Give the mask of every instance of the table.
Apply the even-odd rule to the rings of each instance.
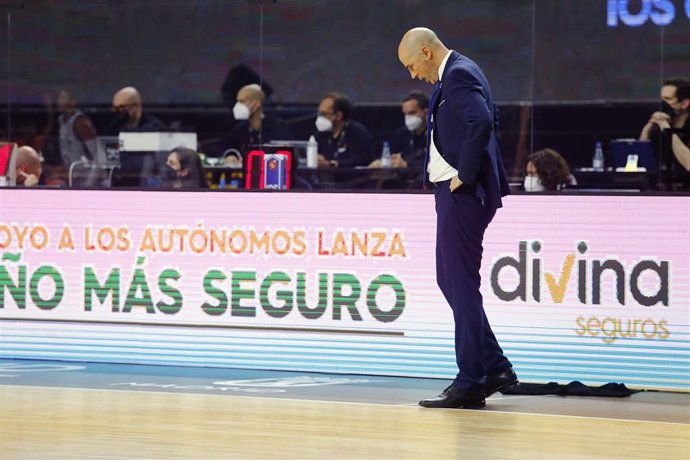
[[[299,166],[295,172],[293,188],[298,189],[379,189],[398,190],[421,189],[421,173],[415,169],[399,168],[388,168],[372,169],[365,167],[321,168],[315,169]],[[226,166],[210,166],[205,165],[204,169],[207,175],[211,188],[232,190],[244,188],[244,172],[242,168],[238,168]]]
[[[656,185],[657,177],[657,171],[646,171],[626,172],[610,170],[600,171],[595,171],[591,168],[581,168],[572,170],[577,182],[575,189],[602,189],[606,190],[621,189],[644,191],[648,190],[652,184]]]

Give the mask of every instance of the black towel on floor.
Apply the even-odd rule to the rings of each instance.
[[[559,384],[556,382],[550,382],[546,384],[522,383],[510,387],[501,392],[504,394],[511,395],[551,395],[574,396],[590,396],[613,397],[628,397],[640,390],[630,390],[622,383],[610,383],[597,387],[587,386],[578,381],[573,381],[566,385]]]
[[[526,383],[520,383],[509,387],[501,392],[502,394],[525,395],[565,395],[565,386],[559,384],[555,382],[550,382],[546,384]]]

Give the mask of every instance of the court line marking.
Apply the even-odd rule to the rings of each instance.
[[[133,389],[89,388],[24,385],[0,384],[0,389],[9,387],[14,388],[53,389],[79,391],[131,393],[148,393],[171,396],[181,396],[226,397],[248,399],[274,400],[305,403],[305,402],[324,403],[347,405],[354,405],[407,408],[417,408],[418,410],[433,411],[462,411],[458,409],[448,408],[438,408],[434,409],[422,408],[416,404],[412,405],[401,405],[377,403],[338,401],[311,399],[287,398],[222,394],[193,393],[177,392],[143,391]],[[472,413],[496,414],[529,415],[551,417],[604,420],[605,421],[618,421],[636,423],[646,423],[689,426],[688,423],[633,419],[616,418],[593,416],[572,415],[558,414],[548,414],[527,412],[473,409],[466,410]]]

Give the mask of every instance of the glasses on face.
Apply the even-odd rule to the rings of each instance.
[[[129,103],[131,104],[127,104],[113,105],[111,108],[113,112],[120,112],[130,110],[130,109],[138,107],[139,103]]]

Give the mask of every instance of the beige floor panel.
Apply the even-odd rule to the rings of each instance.
[[[490,410],[477,411],[455,410],[431,410],[418,407],[236,396],[219,396],[18,386],[0,386],[2,425],[0,433],[0,459],[156,458],[175,459],[239,458],[304,459],[320,458],[425,459],[483,458],[606,459],[614,458],[677,459],[690,458],[690,426],[684,423],[506,412],[509,399],[492,401]]]

